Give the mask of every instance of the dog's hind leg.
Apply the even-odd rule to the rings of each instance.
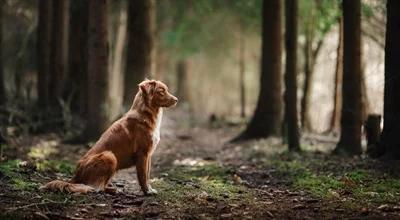
[[[98,190],[105,190],[108,183],[115,173],[117,168],[117,160],[114,154],[110,151],[106,151],[101,153],[91,156],[85,159],[80,162],[75,176],[72,181],[77,183],[81,183],[92,186]]]

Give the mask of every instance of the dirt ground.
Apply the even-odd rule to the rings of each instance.
[[[115,194],[108,194],[101,192],[86,195],[44,192],[38,190],[39,186],[53,179],[68,179],[72,174],[74,162],[89,148],[85,145],[62,144],[58,135],[50,134],[17,138],[9,144],[17,150],[5,150],[6,159],[0,167],[0,219],[202,219],[361,219],[365,218],[380,219],[400,219],[400,171],[398,162],[385,163],[360,157],[354,158],[338,158],[323,152],[334,147],[334,138],[313,136],[303,138],[302,147],[308,151],[301,154],[286,153],[280,139],[259,140],[236,144],[227,144],[243,127],[223,122],[209,123],[205,121],[197,120],[179,111],[165,111],[162,132],[161,141],[153,158],[152,185],[159,193],[155,196],[144,197],[139,190],[134,168],[120,171],[112,182],[120,190]]]

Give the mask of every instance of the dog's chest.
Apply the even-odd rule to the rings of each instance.
[[[160,133],[161,125],[163,114],[163,110],[161,107],[160,110],[158,114],[156,122],[156,126],[154,130],[152,135],[152,139],[153,145],[151,151],[151,155],[154,152],[160,140]]]

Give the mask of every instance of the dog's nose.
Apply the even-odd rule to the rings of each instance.
[[[173,100],[176,102],[178,102],[178,98],[177,97],[173,97]]]

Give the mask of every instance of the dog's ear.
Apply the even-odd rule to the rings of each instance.
[[[142,82],[139,85],[140,90],[145,94],[148,95],[153,93],[156,83],[156,81],[154,80],[146,80]]]

